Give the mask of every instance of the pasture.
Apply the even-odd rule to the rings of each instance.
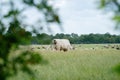
[[[81,44],[79,45],[72,45],[76,48],[75,50],[71,50],[67,52],[54,51],[47,49],[49,50],[44,49],[45,46],[43,45],[39,47],[39,45],[32,45],[26,48],[26,46],[24,46],[24,48],[21,47],[20,49],[30,49],[30,51],[32,47],[33,51],[35,51],[40,53],[44,59],[45,59],[49,62],[46,64],[42,64],[44,65],[39,64],[31,67],[36,74],[36,79],[34,80],[120,80],[120,74],[118,74],[114,71],[114,67],[118,64],[120,64],[120,50],[117,50],[113,48],[106,48],[102,47],[106,44]],[[33,80],[32,77],[29,76],[25,73],[20,72],[18,75],[10,78],[7,80]],[[119,45],[117,44],[110,44],[113,45]]]

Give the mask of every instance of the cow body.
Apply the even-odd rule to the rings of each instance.
[[[73,48],[70,43],[68,39],[55,39],[52,41],[54,45],[54,49],[59,51],[63,51],[61,50],[66,51],[73,49]]]

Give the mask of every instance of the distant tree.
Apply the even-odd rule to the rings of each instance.
[[[40,27],[43,26],[41,22],[42,21],[45,23],[49,31],[50,31],[49,23],[56,23],[60,24],[60,20],[57,11],[58,10],[54,8],[52,4],[51,6],[49,3],[49,0],[13,0],[3,0],[1,1],[0,2],[0,78],[1,80],[5,80],[9,77],[17,74],[18,71],[21,70],[28,73],[33,75],[32,71],[29,67],[29,65],[37,64],[41,62],[42,60],[41,56],[39,54],[33,53],[29,51],[26,51],[22,53],[15,57],[13,57],[9,56],[15,53],[10,53],[11,49],[14,50],[15,50],[18,48],[19,44],[28,44],[30,41],[33,33],[35,34],[40,32],[40,30],[44,27]],[[42,18],[38,19],[36,24],[40,24],[39,27],[35,28],[37,27],[35,25],[31,25],[24,20],[28,20],[29,21],[24,13],[25,11],[33,9],[37,10],[39,14],[37,15],[42,15]],[[26,31],[26,28],[30,28],[32,31],[30,32]],[[34,14],[31,18],[35,16]],[[28,15],[32,13],[27,14]]]
[[[49,35],[45,33],[40,33],[42,34],[37,34],[37,35],[32,37],[32,39],[31,43],[34,44],[51,44],[52,40],[56,38],[61,39],[69,39],[72,44],[81,44],[82,43],[89,44],[104,43],[120,43],[120,35],[111,35],[110,33],[100,34],[92,34],[94,33],[87,34],[83,34],[79,36],[79,35],[74,33],[70,34],[65,34],[61,33],[63,34]]]
[[[58,32],[54,37],[54,38],[63,39],[64,35],[63,33],[59,34]]]
[[[79,38],[78,34],[72,33],[71,34],[70,42],[74,44],[78,44],[79,42],[78,38],[79,40]]]
[[[50,44],[52,40],[51,39],[50,35],[49,35],[45,33],[41,33],[43,34],[39,34],[36,36],[38,40],[39,44]]]

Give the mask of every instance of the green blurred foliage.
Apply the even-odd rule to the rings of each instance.
[[[105,9],[107,13],[108,12],[113,12],[113,16],[112,19],[116,24],[115,28],[118,29],[120,29],[120,0],[100,0],[100,4],[99,5],[100,9]]]
[[[41,63],[43,59],[42,58],[40,55],[40,54],[32,52],[26,51],[23,52],[19,55],[15,57],[10,58],[10,55],[14,53],[10,53],[11,49],[14,50],[18,49],[18,46],[21,44],[30,44],[31,39],[32,35],[32,33],[36,33],[41,31],[38,28],[36,31],[35,26],[34,26],[27,23],[24,23],[24,21],[26,18],[24,14],[22,14],[24,11],[29,10],[32,8],[33,8],[39,11],[40,14],[37,15],[43,14],[44,19],[46,23],[56,23],[60,24],[60,20],[56,9],[52,7],[54,6],[53,5],[49,5],[48,0],[13,0],[9,0],[3,1],[5,0],[1,1],[0,2],[0,79],[2,80],[6,80],[7,78],[17,74],[19,70],[21,70],[28,73],[29,74],[34,75],[34,74],[30,68],[29,69],[29,65],[33,65],[36,64]],[[31,27],[32,29],[32,31],[31,32],[27,31],[26,32],[26,27]],[[15,1],[19,2],[19,7],[17,6]],[[49,27],[48,24],[47,26]]]
[[[119,75],[120,73],[120,64],[116,65],[118,66],[115,66],[113,70],[117,72]]]

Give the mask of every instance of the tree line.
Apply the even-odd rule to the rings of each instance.
[[[56,38],[59,39],[69,39],[72,44],[97,44],[112,43],[120,43],[120,35],[113,35],[109,33],[101,34],[95,34],[91,33],[89,34],[84,34],[80,35],[73,33],[70,34],[58,33],[54,35],[50,35],[45,33],[40,33],[42,34],[37,34],[36,36],[32,36],[31,43],[32,44],[51,44],[52,40]]]

